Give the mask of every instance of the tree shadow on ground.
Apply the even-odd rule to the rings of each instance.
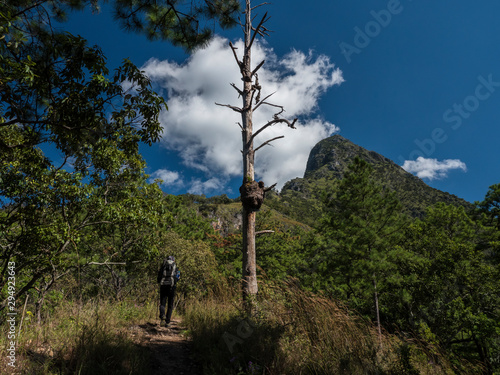
[[[135,341],[137,345],[149,351],[151,355],[151,360],[149,368],[152,375],[169,374],[200,375],[202,374],[201,368],[192,355],[192,346],[190,341],[183,336],[184,328],[176,321],[172,321],[169,327],[161,327],[157,324],[149,322],[144,324],[138,325],[135,332]]]

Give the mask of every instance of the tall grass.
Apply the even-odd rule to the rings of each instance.
[[[339,303],[328,298],[303,291],[295,283],[277,284],[267,284],[260,285],[258,310],[254,316],[248,318],[239,306],[237,293],[228,291],[208,296],[202,300],[186,304],[184,320],[192,335],[196,352],[202,362],[205,374],[290,374],[395,374],[455,374],[450,361],[437,349],[413,340],[404,339],[385,333],[381,336],[372,324],[351,313]],[[469,367],[467,373],[474,373],[474,368]]]
[[[195,354],[202,365],[204,374],[300,375],[307,374],[379,374],[396,375],[480,373],[478,369],[465,363],[459,363],[460,371],[456,371],[457,361],[451,362],[445,354],[432,344],[385,333],[380,337],[374,326],[353,313],[336,301],[301,290],[295,283],[261,283],[256,313],[248,317],[241,307],[239,290],[223,282],[205,293],[203,298],[181,299],[177,311],[182,312],[184,323],[192,337]],[[144,322],[157,321],[157,298],[143,298],[140,304],[134,300],[119,302],[101,299],[84,303],[62,300],[45,316],[41,325],[35,324],[32,314],[27,314],[16,352],[17,361],[16,374],[50,375],[57,374],[114,374],[150,374],[151,352],[146,348],[135,344],[130,334],[130,327]],[[7,369],[7,334],[0,335],[0,369]]]
[[[131,301],[113,302],[106,300],[93,300],[82,305],[72,301],[62,301],[39,325],[33,321],[32,315],[29,311],[24,321],[16,352],[16,367],[13,373],[36,375],[69,374],[93,375],[106,374],[149,374],[150,353],[146,349],[134,344],[128,332],[128,327],[155,318],[157,306],[153,303],[147,303],[140,306]],[[8,369],[5,351],[7,338],[5,334],[0,337],[1,352],[0,365],[1,369]]]

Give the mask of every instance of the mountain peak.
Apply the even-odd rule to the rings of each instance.
[[[333,189],[335,182],[342,178],[345,172],[356,156],[358,156],[373,166],[373,179],[385,188],[394,191],[410,216],[417,217],[422,217],[425,213],[427,207],[439,202],[470,208],[472,205],[464,200],[450,194],[431,187],[417,177],[407,172],[400,166],[382,155],[364,148],[339,135],[334,135],[321,141],[314,146],[310,153],[303,178],[297,178],[290,181],[285,184],[280,194],[268,200],[269,204],[284,213],[300,220],[304,220],[308,224],[313,224],[321,215],[322,205],[321,200],[324,192]]]
[[[310,153],[306,167],[304,178],[319,178],[327,176],[338,178],[342,177],[347,165],[351,163],[356,156],[358,156],[364,159],[374,166],[387,163],[395,165],[391,160],[373,151],[369,151],[353,143],[349,140],[339,135],[334,135],[321,141],[314,146]]]

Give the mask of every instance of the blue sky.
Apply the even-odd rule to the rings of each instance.
[[[280,186],[293,177],[302,177],[309,152],[316,142],[334,133],[338,133],[359,145],[388,157],[432,186],[472,202],[483,199],[490,185],[500,183],[500,35],[500,2],[492,0],[477,2],[462,0],[427,1],[421,0],[358,1],[354,2],[331,0],[308,2],[293,0],[277,0],[264,8],[272,16],[267,26],[274,32],[256,47],[254,64],[266,59],[261,78],[264,93],[276,92],[272,101],[285,107],[287,116],[299,118],[299,129],[273,128],[260,142],[281,134],[286,137],[257,152],[256,171],[268,186],[276,182]],[[112,18],[106,5],[100,14],[81,12],[71,15],[63,28],[88,39],[89,43],[101,46],[112,69],[126,56],[150,75],[156,87],[167,99],[169,111],[161,115],[166,132],[161,143],[141,149],[148,164],[148,174],[164,179],[163,190],[175,194],[190,192],[209,196],[221,194],[236,198],[241,180],[241,139],[237,115],[229,109],[215,106],[215,102],[238,105],[239,101],[230,83],[239,83],[236,65],[227,44],[230,39],[235,43],[242,37],[240,28],[219,33],[213,43],[189,57],[180,49],[163,42],[148,42],[144,36],[124,32]],[[262,110],[258,122],[273,114]]]

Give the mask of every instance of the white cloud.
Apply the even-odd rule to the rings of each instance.
[[[225,182],[218,178],[214,177],[206,181],[202,181],[198,179],[192,180],[191,187],[188,192],[192,194],[196,194],[199,195],[204,194],[208,192],[214,192],[218,191],[224,187]]]
[[[204,49],[198,50],[182,65],[169,61],[149,60],[142,68],[155,83],[168,93],[168,110],[161,113],[161,120],[164,127],[163,146],[178,153],[186,166],[205,172],[207,176],[207,187],[216,175],[220,183],[242,173],[242,144],[240,126],[241,116],[227,107],[216,106],[214,102],[241,107],[241,99],[230,83],[241,87],[241,76],[226,39],[217,37]],[[317,142],[339,130],[335,125],[314,116],[321,96],[327,89],[343,82],[342,74],[325,55],[314,57],[311,52],[307,54],[294,50],[279,60],[272,49],[256,42],[252,54],[253,66],[266,59],[265,65],[259,70],[259,80],[262,87],[262,98],[274,92],[269,101],[285,108],[284,116],[290,119],[299,117],[296,130],[280,125],[267,129],[255,141],[255,147],[272,138],[281,135],[286,137],[273,143],[274,148],[267,146],[256,152],[256,176],[269,185],[277,182],[280,189],[287,180],[303,175],[310,150]],[[254,131],[271,119],[277,108],[262,105],[253,115]],[[239,51],[243,50],[242,41],[235,43]]]
[[[415,173],[419,177],[423,179],[426,178],[430,180],[439,179],[445,178],[450,170],[460,169],[466,172],[467,170],[466,164],[461,161],[457,159],[448,159],[441,161],[436,160],[438,159],[423,158],[425,157],[418,157],[416,161],[406,160],[403,165],[402,168],[411,173]]]
[[[165,169],[159,169],[151,174],[149,180],[152,181],[158,179],[162,180],[162,185],[167,186],[182,186],[183,184],[181,177],[179,173],[174,171],[169,171]]]

